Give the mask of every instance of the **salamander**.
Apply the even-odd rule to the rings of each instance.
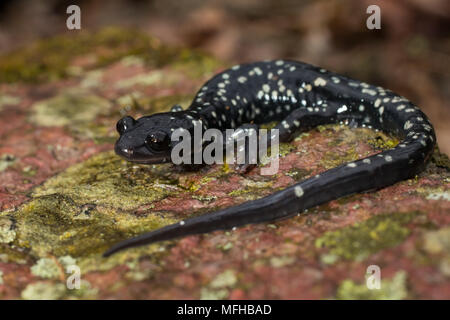
[[[405,98],[387,89],[356,80],[303,62],[284,60],[276,60],[237,65],[214,76],[201,87],[186,111],[175,105],[171,112],[159,113],[142,117],[136,120],[129,116],[123,118],[116,124],[120,136],[115,145],[115,153],[130,161],[150,164],[171,162],[171,133],[180,128],[193,132],[195,125],[201,125],[204,130],[214,128],[223,131],[230,128],[237,129],[277,121],[280,142],[291,140],[297,134],[323,124],[341,123],[384,131],[399,138],[400,142],[390,149],[368,157],[341,165],[262,198],[181,221],[118,243],[105,252],[104,257],[123,249],[186,236],[233,228],[248,224],[267,222],[294,216],[310,208],[347,195],[379,189],[415,176],[422,170],[433,152],[436,139],[433,127],[425,114],[414,104]]]

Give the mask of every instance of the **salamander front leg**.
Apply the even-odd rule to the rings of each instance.
[[[247,173],[257,165],[258,161],[258,140],[259,126],[255,124],[244,124],[236,129],[231,135],[225,135],[224,139],[225,141],[224,146],[226,153],[224,153],[228,156],[232,153],[235,164],[235,170],[240,173]],[[226,160],[229,162],[230,158]]]

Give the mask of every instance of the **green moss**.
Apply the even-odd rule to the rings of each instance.
[[[394,138],[389,136],[381,132],[377,132],[366,128],[358,128],[350,130],[346,126],[338,125],[328,125],[324,126],[319,126],[317,129],[324,135],[332,139],[328,145],[331,147],[342,147],[340,151],[327,151],[320,161],[320,164],[327,169],[330,169],[338,166],[344,163],[357,160],[363,157],[357,152],[357,145],[362,142],[366,142],[377,150],[385,150],[394,147],[399,141]]]
[[[174,69],[186,73],[191,77],[196,78],[207,78],[211,77],[213,72],[220,67],[225,67],[225,65],[217,59],[201,52],[191,50],[189,49],[183,48],[179,50],[176,56],[176,59],[173,59],[173,65]]]
[[[194,96],[190,95],[174,95],[155,97],[149,99],[145,99],[139,100],[139,104],[140,103],[145,106],[142,110],[143,111],[150,113],[162,112],[169,111],[172,106],[176,104],[180,104],[183,108],[187,108],[191,102]]]
[[[384,150],[389,149],[394,147],[399,143],[397,138],[391,137],[381,132],[377,132],[377,136],[368,140],[368,144],[378,150]]]
[[[76,203],[69,197],[59,194],[46,196],[37,197],[19,209],[16,216],[18,220],[17,227],[17,234],[16,243],[22,247],[27,247],[31,249],[33,253],[39,256],[44,256],[48,253],[58,256],[69,254],[76,256],[84,253],[88,253],[105,246],[107,240],[111,241],[111,234],[109,237],[105,236],[111,228],[113,222],[111,218],[96,212],[92,212],[92,218],[88,220],[75,219],[80,211]],[[91,237],[96,233],[99,237]]]
[[[28,264],[32,263],[30,257],[26,251],[22,249],[17,247],[13,247],[9,245],[0,243],[0,262],[5,263],[12,263],[24,265],[24,264]]]
[[[295,147],[290,143],[280,143],[279,146],[279,156],[282,157],[286,156],[288,154],[294,150],[295,150]],[[270,148],[268,154],[269,156],[270,154]]]
[[[62,173],[46,181],[44,185],[35,189],[33,197],[61,194],[69,197],[78,204],[91,204],[99,206],[111,207],[124,210],[133,210],[144,204],[149,204],[163,199],[174,192],[174,187],[165,186],[166,182],[171,184],[170,175],[170,168],[166,166],[139,166],[118,158],[112,151],[99,154],[80,164],[71,167]]]
[[[361,260],[366,258],[372,254],[386,248],[394,246],[400,243],[409,235],[410,231],[405,225],[411,221],[421,213],[415,212],[409,213],[393,213],[374,216],[365,221],[333,231],[327,232],[315,241],[316,248],[328,248],[330,253],[345,259],[354,259]]]
[[[273,185],[273,181],[258,181],[246,180],[243,182],[244,188],[234,190],[229,193],[230,196],[237,197],[243,196],[246,200],[252,200],[256,199],[260,197],[260,191],[264,190],[271,187]]]
[[[309,170],[298,168],[293,168],[284,174],[291,177],[296,181],[300,181],[304,179],[311,173],[311,170]]]
[[[197,75],[204,75],[220,66],[218,61],[203,54],[189,50],[170,47],[162,44],[160,40],[135,30],[113,27],[109,27],[94,33],[82,32],[75,34],[67,34],[39,41],[31,45],[0,57],[0,82],[13,82],[22,81],[35,83],[39,82],[55,80],[72,75],[80,75],[84,70],[80,67],[71,66],[72,62],[79,57],[88,62],[84,69],[89,70],[107,65],[129,56],[133,57],[135,64],[137,60],[149,66],[159,67],[176,62],[176,67],[193,72]],[[130,59],[122,61],[130,64]]]
[[[366,284],[357,284],[351,280],[344,280],[337,289],[336,298],[342,300],[397,300],[406,299],[408,295],[407,288],[407,274],[403,271],[398,271],[392,279],[382,279],[380,289],[369,289]]]
[[[279,122],[280,121],[274,121],[266,123],[260,125],[261,130],[262,129],[266,129],[269,130],[274,128]]]
[[[136,259],[146,253],[150,253],[156,264],[165,253],[165,243],[159,243],[125,251],[107,259],[101,258],[101,254],[115,242],[179,221],[173,212],[156,212],[150,208],[169,195],[175,196],[179,193],[194,192],[188,188],[179,187],[190,183],[183,183],[180,178],[190,176],[174,173],[171,165],[157,165],[149,166],[133,164],[120,159],[112,152],[105,152],[94,156],[84,162],[70,167],[33,190],[30,201],[15,211],[1,214],[2,221],[7,221],[8,225],[3,228],[11,231],[11,221],[15,221],[14,232],[16,236],[8,238],[16,248],[27,249],[28,256],[44,258],[37,262],[32,271],[37,275],[48,278],[56,275],[51,266],[52,262],[46,258],[50,255],[56,257],[59,264],[64,265],[61,257],[67,255],[76,257],[78,266],[85,272],[93,270],[108,270],[116,265],[125,263],[132,259]],[[0,253],[5,260],[12,261],[14,253],[9,247],[0,246]],[[200,185],[215,179],[215,175],[222,175],[221,170],[215,170],[196,183]],[[258,189],[271,185],[263,182],[256,182],[249,180],[246,185],[250,188]],[[210,207],[192,213],[192,215],[200,214],[202,210],[211,211]],[[213,197],[201,200],[212,201]],[[229,244],[225,249],[231,249]]]
[[[436,147],[433,154],[431,158],[431,161],[435,163],[438,167],[441,167],[447,169],[449,172],[450,170],[450,161],[449,157],[445,154],[440,152],[438,147],[436,145]]]
[[[327,151],[321,159],[320,164],[327,169],[330,169],[338,166],[345,163],[357,160],[361,157],[357,154],[355,147],[351,147],[350,149],[345,151],[346,152]]]
[[[82,255],[87,256],[94,253],[100,253],[116,241],[150,230],[158,228],[175,221],[173,217],[154,213],[137,216],[133,214],[134,210],[143,205],[149,205],[156,201],[161,200],[169,194],[173,194],[173,187],[167,189],[164,184],[164,170],[153,169],[154,174],[144,166],[135,168],[121,160],[111,152],[107,152],[94,156],[85,162],[69,168],[62,173],[48,180],[41,186],[35,189],[31,201],[24,205],[13,215],[17,222],[17,226],[15,243],[22,247],[31,248],[33,253],[43,257],[48,253],[58,256],[69,254],[75,257]]]
[[[152,46],[152,40],[143,34],[135,31],[115,28],[108,28],[93,34],[83,32],[73,36],[65,35],[54,37],[49,39],[41,40],[27,47],[18,50],[0,58],[0,82],[15,82],[19,81],[34,82],[39,82],[58,79],[66,76],[70,74],[68,67],[73,60],[79,56],[85,55],[89,57],[91,61],[91,67],[107,64],[133,52],[139,51],[143,53],[145,49]]]

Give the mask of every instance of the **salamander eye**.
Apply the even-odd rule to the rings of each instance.
[[[126,131],[135,125],[136,121],[131,117],[130,116],[126,116],[119,120],[116,125],[116,128],[119,134],[121,135]]]
[[[168,149],[170,144],[170,140],[168,135],[165,132],[161,131],[157,131],[148,135],[145,141],[146,146],[152,151],[163,151]]]

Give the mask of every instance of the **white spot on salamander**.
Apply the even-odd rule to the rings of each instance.
[[[377,92],[374,90],[364,88],[363,90],[362,88],[362,93],[364,93],[368,94],[372,96],[375,96]]]
[[[340,83],[340,79],[335,76],[333,76],[332,79],[333,82],[337,84],[338,83]]]
[[[327,82],[326,80],[320,77],[316,78],[314,81],[314,85],[317,86],[325,86]]]
[[[348,109],[346,105],[341,106],[339,109],[338,107],[337,113],[341,113],[347,111]]]
[[[406,130],[410,129],[413,125],[410,121],[406,121],[404,125],[404,129]]]
[[[247,81],[247,78],[243,76],[240,76],[237,80],[239,81],[237,82],[244,83]]]
[[[264,95],[263,91],[259,90],[261,91],[258,91],[257,97],[259,98],[257,99],[262,99]]]
[[[254,70],[256,74],[260,76],[261,75],[263,74],[262,70],[258,67],[256,67],[252,70]]]
[[[304,194],[304,190],[301,188],[303,187],[297,186],[294,189],[294,190],[296,197],[300,197],[299,198],[303,196]]]

